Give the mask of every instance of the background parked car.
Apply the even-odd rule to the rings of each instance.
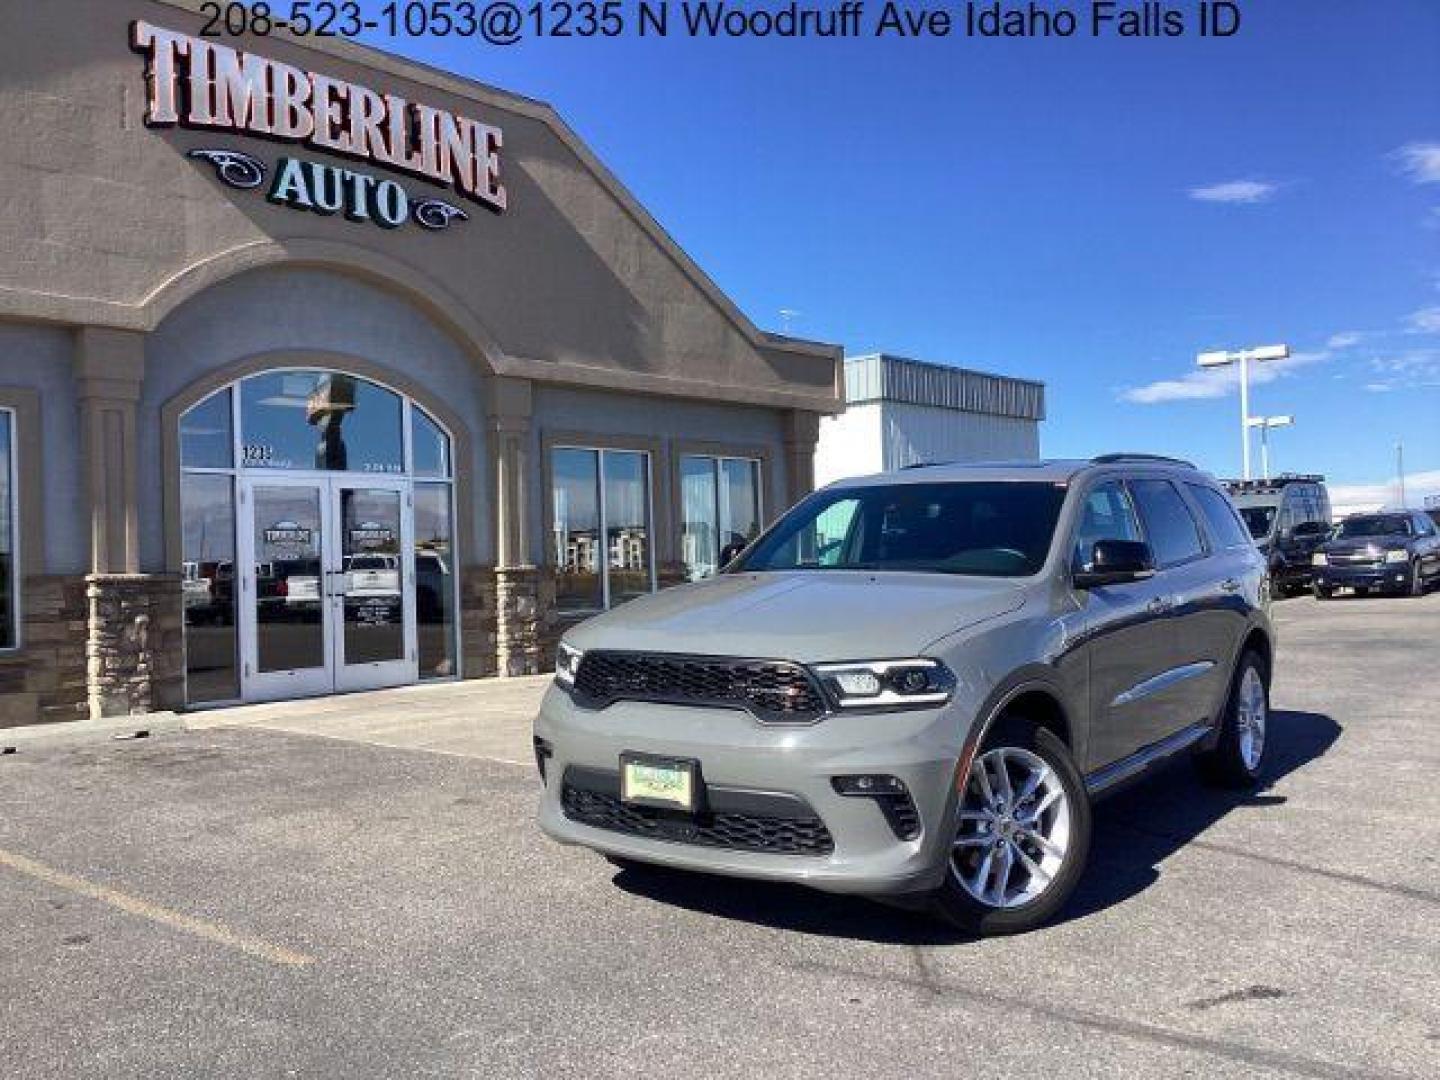
[[[1330,498],[1321,475],[1283,474],[1276,478],[1261,480],[1228,480],[1224,484],[1260,550],[1267,558],[1273,596],[1294,595],[1305,590],[1312,581],[1312,554],[1332,533]]]
[[[1337,588],[1349,587],[1362,594],[1375,590],[1420,596],[1433,584],[1440,583],[1440,527],[1423,511],[1403,509],[1355,515],[1346,518],[1336,530],[1334,538],[1314,553],[1314,595],[1320,599],[1329,599]]]

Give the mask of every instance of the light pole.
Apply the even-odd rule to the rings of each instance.
[[[1262,478],[1268,480],[1270,476],[1270,463],[1268,447],[1268,431],[1274,428],[1293,426],[1294,417],[1290,415],[1268,417],[1252,417],[1247,422],[1247,427],[1257,428],[1261,431],[1262,454]]]
[[[1258,347],[1246,350],[1206,352],[1197,355],[1197,364],[1204,369],[1239,364],[1243,479],[1251,479],[1249,428],[1250,424],[1248,388],[1249,365],[1251,363],[1285,359],[1290,355],[1289,346],[1279,345]]]

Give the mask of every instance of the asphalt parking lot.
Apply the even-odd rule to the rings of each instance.
[[[1062,922],[1026,937],[972,943],[920,917],[788,887],[616,870],[594,855],[545,842],[532,825],[536,785],[529,763],[342,731],[326,739],[267,726],[220,726],[139,742],[0,757],[1,1068],[6,1076],[737,1076],[1180,1076],[1429,1077],[1440,1071],[1440,681],[1440,593],[1421,599],[1282,602],[1270,782],[1254,796],[1230,797],[1198,786],[1183,765],[1101,808],[1092,869]]]

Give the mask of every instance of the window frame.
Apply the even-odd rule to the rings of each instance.
[[[1157,572],[1190,565],[1204,560],[1215,553],[1210,544],[1208,533],[1196,515],[1179,483],[1169,476],[1162,475],[1148,476],[1132,476],[1125,478],[1143,537],[1150,548]],[[1176,495],[1190,520],[1199,544],[1199,552],[1179,561],[1161,563],[1159,553],[1151,538],[1152,532],[1147,521],[1135,486],[1143,482],[1156,482],[1167,484]]]
[[[6,417],[9,427],[8,481],[9,485],[9,517],[11,560],[9,585],[11,598],[10,627],[13,645],[0,645],[0,656],[12,656],[22,651],[24,644],[22,636],[23,626],[23,607],[21,562],[23,555],[23,541],[24,527],[21,520],[22,504],[20,488],[21,476],[19,461],[21,449],[20,410],[14,404],[0,404],[0,416]]]
[[[1068,541],[1062,551],[1067,573],[1073,576],[1079,568],[1076,562],[1076,547],[1084,523],[1086,508],[1090,498],[1101,488],[1113,486],[1119,488],[1123,493],[1136,528],[1137,535],[1148,545],[1148,536],[1134,494],[1129,488],[1127,478],[1119,473],[1097,478],[1084,488],[1077,501],[1075,518],[1068,535]]]
[[[415,397],[413,392],[347,366],[320,363],[284,363],[245,370],[203,392],[180,408],[161,410],[166,440],[173,439],[166,452],[166,517],[174,521],[173,529],[167,526],[167,555],[183,568],[184,475],[225,475],[231,482],[233,541],[238,573],[241,519],[240,480],[245,479],[304,477],[336,479],[363,484],[365,479],[399,479],[408,483],[409,511],[413,522],[415,489],[421,485],[445,486],[449,495],[452,550],[458,553],[462,544],[460,455],[469,450],[452,426]],[[371,473],[360,470],[246,468],[244,461],[243,396],[240,389],[247,380],[287,372],[347,375],[372,384],[396,396],[401,402],[401,473]],[[185,464],[181,426],[188,415],[217,396],[230,394],[231,462],[228,467],[192,466]],[[413,419],[417,410],[448,439],[447,475],[421,476],[415,472]],[[418,677],[414,686],[464,679],[461,571],[457,561],[451,568],[451,598],[454,615],[451,635],[456,671],[450,676]],[[182,624],[182,694],[187,709],[199,711],[244,703],[244,686],[238,698],[191,703],[189,696],[189,642]],[[238,625],[240,600],[237,592],[235,617]],[[240,647],[237,636],[237,666]],[[170,485],[173,476],[173,503]]]
[[[600,537],[599,555],[601,586],[601,608],[561,608],[557,599],[556,610],[562,616],[589,616],[612,610],[608,538],[608,523],[604,459],[606,454],[633,454],[642,456],[646,463],[646,506],[648,537],[647,548],[649,596],[658,592],[657,524],[655,511],[656,465],[657,453],[649,447],[615,444],[595,444],[583,439],[560,438],[546,443],[544,448],[545,512],[545,541],[548,562],[559,568],[551,545],[555,523],[554,493],[555,489],[554,456],[557,451],[575,451],[595,454],[596,467],[598,532]]]
[[[1186,480],[1179,482],[1183,497],[1194,505],[1194,510],[1198,512],[1198,522],[1201,526],[1202,538],[1211,553],[1240,549],[1255,546],[1248,527],[1231,500],[1222,490],[1193,481]],[[1239,532],[1239,539],[1231,543],[1226,543],[1222,537],[1210,535],[1210,520],[1197,492],[1207,492],[1222,499],[1224,511],[1228,513]]]
[[[724,569],[719,560],[724,547],[719,541],[721,479],[723,474],[723,463],[738,462],[752,467],[756,494],[756,536],[746,544],[752,543],[766,532],[766,460],[757,453],[698,450],[678,448],[675,455],[675,468],[678,479],[677,494],[679,509],[676,521],[682,564],[685,517],[684,490],[684,465],[687,460],[708,461],[714,486],[712,506],[716,528],[716,543],[713,551],[715,570],[711,577],[716,576]]]

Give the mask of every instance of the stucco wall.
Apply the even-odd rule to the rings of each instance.
[[[162,521],[163,465],[160,408],[204,376],[255,356],[266,355],[272,366],[286,366],[288,356],[301,365],[312,363],[317,353],[331,355],[335,366],[344,367],[347,356],[395,374],[395,382],[415,385],[421,404],[437,403],[457,415],[469,437],[470,506],[459,509],[468,518],[471,549],[462,556],[465,564],[493,561],[493,518],[487,510],[491,496],[485,461],[483,375],[458,343],[402,298],[377,287],[325,271],[277,268],[247,273],[201,294],[174,312],[146,342],[146,376],[141,403],[139,496],[142,522]],[[160,528],[146,528],[141,537],[142,569],[164,569],[164,536]]]
[[[0,387],[22,387],[39,392],[43,465],[43,492],[39,502],[44,519],[44,553],[22,552],[24,573],[81,574],[89,568],[89,535],[85,524],[80,489],[82,475],[79,418],[73,376],[74,337],[68,330],[0,322]]]
[[[239,266],[298,259],[379,267],[410,278],[507,374],[736,400],[824,409],[836,403],[835,351],[766,340],[662,232],[547,107],[342,43],[302,45],[284,35],[227,42],[269,57],[498,125],[504,130],[503,172],[510,208],[498,216],[472,205],[471,220],[439,234],[408,226],[392,231],[270,204],[261,191],[238,192],[219,183],[211,166],[185,156],[192,148],[237,148],[273,165],[281,154],[348,166],[355,163],[306,147],[286,146],[234,132],[146,128],[145,58],[129,50],[129,24],[136,19],[195,35],[205,21],[183,2],[155,0],[49,0],[0,5],[0,67],[6,79],[0,98],[0,252],[0,312],[146,331],[159,322],[174,299]],[[409,190],[442,196],[439,186],[402,177]]]

